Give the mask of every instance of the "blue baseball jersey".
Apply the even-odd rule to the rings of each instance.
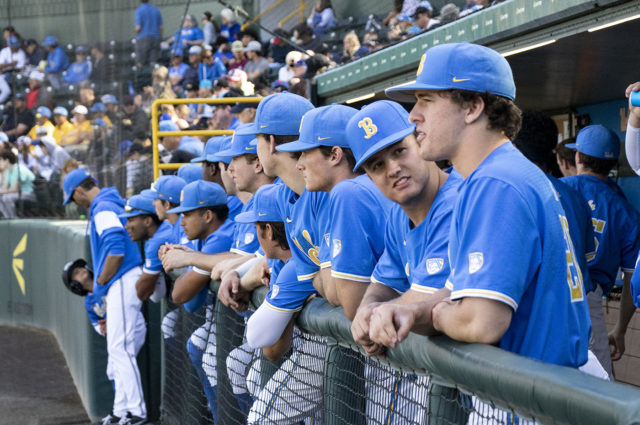
[[[162,16],[158,8],[147,3],[143,3],[135,10],[134,19],[135,25],[140,27],[140,31],[136,38],[139,39],[146,37],[153,37],[160,40],[160,28],[163,23]]]
[[[173,239],[173,229],[171,224],[165,220],[160,225],[152,237],[147,240],[144,245],[145,259],[143,268],[143,272],[147,274],[158,274],[163,270],[162,263],[158,256],[158,251],[160,247],[166,243],[172,243]]]
[[[589,270],[592,281],[602,287],[605,294],[612,290],[619,267],[625,272],[633,272],[640,245],[638,226],[640,216],[635,209],[612,189],[610,183],[589,175],[579,175],[563,178],[561,180],[582,194],[590,207],[596,247],[595,257],[590,264]]]
[[[242,255],[253,255],[260,247],[260,245],[256,233],[256,226],[252,223],[235,223],[234,230],[234,239],[233,244],[230,250],[231,252]],[[243,207],[241,211],[244,212],[251,211],[253,208],[254,198],[252,196]]]
[[[184,41],[189,41],[204,40],[204,33],[200,28],[196,27],[189,28],[184,26],[182,29],[177,30],[174,34],[174,41],[171,48],[172,52],[176,51],[181,52],[184,47],[188,47],[188,45],[184,44]]]
[[[54,73],[60,73],[67,69],[69,65],[69,61],[67,56],[63,49],[58,46],[52,51],[48,53],[46,61],[46,65],[44,71],[46,74],[47,72]]]
[[[84,303],[89,319],[91,323],[94,327],[98,325],[98,321],[106,318],[106,308],[105,297],[95,293],[88,293],[85,297]]]
[[[300,281],[298,277],[294,260],[291,258],[285,262],[277,277],[275,284],[270,285],[270,289],[265,298],[264,302],[267,307],[278,311],[295,312],[301,310],[306,299],[313,294],[317,294],[310,279]]]
[[[267,263],[270,273],[270,285],[275,284],[277,277],[285,263],[279,259],[275,259],[266,257]],[[261,247],[255,252],[256,256],[261,258],[265,257],[265,254]]]
[[[299,196],[287,186],[282,184],[277,194],[282,217],[284,222],[288,240],[298,277],[302,281],[312,278],[320,270],[319,247],[326,230],[328,219],[328,192],[310,192],[306,190]]]
[[[244,205],[237,196],[233,195],[228,195],[227,198],[227,204],[229,211],[229,218],[233,220],[239,213],[243,211],[243,207]]]
[[[173,226],[173,237],[174,243],[186,246],[191,247],[191,241],[187,237],[185,231],[184,233],[184,228],[181,224],[182,218],[182,214],[180,214],[176,222]]]
[[[585,292],[590,292],[595,290],[595,286],[591,280],[588,266],[593,260],[595,256],[595,243],[593,227],[591,224],[591,211],[587,202],[581,194],[571,187],[553,176],[547,175],[557,193],[566,215],[569,227],[569,231],[580,268],[582,272]]]
[[[124,212],[125,202],[114,187],[102,188],[97,196],[91,201],[89,215],[89,232],[92,262],[95,271],[93,292],[99,296],[105,295],[112,284],[131,269],[142,264],[142,259],[139,248],[129,237],[125,229],[126,219],[117,217]],[[103,271],[106,260],[109,255],[124,257],[120,267],[111,279],[104,285],[97,285],[97,278]]]
[[[453,209],[457,199],[459,186],[462,180],[461,176],[451,169],[449,176],[436,195],[426,217],[419,225],[415,226],[399,205],[395,204],[390,213],[386,227],[385,242],[385,249],[374,270],[371,280],[388,286],[402,294],[410,289],[425,293],[433,293],[443,287],[450,272],[450,265],[448,256],[449,234]]]
[[[77,83],[86,80],[90,77],[92,70],[92,66],[90,61],[86,60],[82,62],[73,62],[68,68],[65,73],[63,77],[63,81],[70,83]]]
[[[511,143],[507,142],[495,149],[460,185],[459,196],[453,212],[449,246],[451,269],[446,285],[451,291],[451,300],[457,300],[467,297],[487,298],[507,304],[513,309],[511,323],[498,344],[503,349],[546,362],[573,367],[581,366],[586,362],[591,326],[581,272],[572,243],[564,210],[551,183],[540,169],[524,157]]]
[[[385,228],[390,210],[394,204],[382,194],[368,176],[362,175],[352,179],[344,180],[335,185],[329,194],[329,212],[328,229],[324,234],[319,253],[322,268],[331,267],[331,277],[366,283],[370,281],[371,275],[376,264],[384,250],[384,233],[379,230]]]

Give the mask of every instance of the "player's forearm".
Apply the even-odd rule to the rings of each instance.
[[[140,277],[136,283],[136,290],[138,298],[142,301],[146,301],[153,294],[157,280],[159,275],[154,275],[146,273],[142,273]]]
[[[342,306],[345,314],[350,321],[353,321],[359,306],[371,284],[331,277],[331,285],[335,288],[337,304]]]
[[[98,285],[103,285],[109,282],[115,275],[119,269],[122,263],[123,259],[123,255],[108,255],[105,261],[105,263],[102,271],[98,277],[97,280]]]
[[[292,318],[283,332],[281,336],[276,343],[268,347],[263,348],[263,353],[266,358],[271,362],[275,362],[279,359],[291,349],[293,338],[293,333],[294,319]]]
[[[629,323],[635,311],[635,306],[634,306],[630,288],[630,283],[633,273],[628,273],[624,272],[623,283],[624,281],[621,297],[619,316],[615,328],[616,332],[624,335],[625,334]]]
[[[220,253],[214,254],[206,254],[199,252],[189,252],[189,265],[193,266],[199,269],[210,271],[221,261],[232,258],[238,257],[238,254],[227,252]]]
[[[196,296],[210,281],[209,276],[200,274],[192,270],[182,275],[175,281],[172,296],[173,301],[177,304],[184,304]]]
[[[376,282],[372,282],[368,286],[360,304],[359,307],[363,307],[370,304],[383,302],[391,300],[398,297],[398,293],[391,288],[383,284]]]

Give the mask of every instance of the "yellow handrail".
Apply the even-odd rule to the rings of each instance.
[[[304,22],[304,11],[307,5],[306,4],[303,0],[299,0],[299,7],[292,12],[288,15],[278,22],[278,28],[282,28],[283,24],[294,17],[297,13],[299,16],[299,22],[302,23]]]
[[[153,161],[153,166],[154,182],[158,177],[161,169],[176,169],[185,164],[182,163],[160,164],[159,151],[158,145],[160,137],[175,136],[207,136],[230,135],[234,134],[233,130],[188,130],[159,132],[159,106],[168,104],[172,105],[185,104],[220,104],[253,103],[258,102],[263,98],[257,97],[231,97],[217,99],[205,98],[183,99],[158,99],[153,102],[151,114]]]
[[[242,25],[241,30],[245,30],[251,23],[255,23],[256,22],[263,16],[285,1],[287,0],[279,0],[274,3],[262,11],[249,21],[246,22]]]

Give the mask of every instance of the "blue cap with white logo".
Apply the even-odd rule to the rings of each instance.
[[[405,102],[415,102],[415,90],[442,90],[457,89],[483,93],[487,92],[513,100],[515,99],[515,85],[511,68],[505,58],[495,51],[491,49],[480,45],[468,43],[453,43],[434,46],[426,51],[421,60],[417,73],[416,83],[387,89],[385,92],[388,97],[395,100]]]
[[[106,111],[106,107],[103,103],[99,102],[96,102],[90,109],[91,112],[104,112]]]
[[[54,36],[46,36],[44,42],[43,40],[42,46],[53,46],[58,44],[57,38]]]
[[[400,104],[391,101],[381,100],[370,104],[364,107],[348,121],[346,132],[347,138],[356,161],[354,172],[370,157],[377,152],[401,140],[415,131],[415,124],[409,122],[409,114]]]
[[[339,146],[345,148],[350,148],[346,133],[346,126],[350,118],[355,115],[358,111],[354,108],[342,105],[329,105],[311,110],[303,116],[300,126],[300,135],[298,140],[280,145],[275,148],[279,151],[288,152],[294,152],[303,151],[323,146]]]
[[[71,200],[73,193],[80,183],[82,183],[86,178],[92,177],[90,173],[85,169],[81,168],[76,168],[78,169],[73,170],[66,175],[63,181],[63,188],[64,196],[63,205],[68,204]]]
[[[274,184],[268,184],[260,187],[257,192],[253,195],[253,208],[250,210],[239,214],[233,219],[237,223],[273,222],[283,222],[279,207],[277,193],[278,189],[278,185]]]
[[[16,48],[20,47],[20,42],[18,38],[14,35],[11,35],[7,41],[7,45],[12,48]]]
[[[261,100],[256,110],[255,121],[251,126],[248,126],[240,131],[236,130],[236,134],[241,135],[272,134],[273,135],[295,135],[299,134],[300,121],[303,115],[314,107],[311,102],[304,97],[287,92],[283,92],[270,95]]]
[[[222,205],[226,205],[227,201],[227,194],[221,186],[215,183],[202,180],[198,180],[188,184],[182,189],[180,206],[166,211],[172,213],[181,213],[194,210],[200,208]]]
[[[618,159],[620,151],[620,141],[617,135],[611,130],[601,125],[590,125],[581,129],[576,138],[576,143],[565,144],[566,148],[576,149],[577,151],[590,156],[603,159]]]
[[[109,103],[112,104],[118,104],[118,101],[114,95],[110,94],[106,94],[101,97],[101,100],[104,105],[105,104]]]
[[[68,116],[68,112],[67,109],[61,106],[58,106],[53,109],[53,114],[55,115],[59,115],[67,117]]]
[[[185,180],[180,177],[173,175],[167,175],[165,176],[161,176],[151,185],[151,189],[144,190],[140,193],[144,196],[148,196],[154,199],[166,200],[177,205],[180,201],[180,194],[182,190],[187,183]]]
[[[231,139],[231,136],[214,136],[208,140],[205,146],[203,154],[191,160],[192,163],[200,163],[205,161],[210,162],[222,162],[229,163],[228,158],[222,157],[218,153],[223,150],[226,149]]]
[[[187,184],[202,179],[202,165],[198,163],[193,164],[184,164],[178,169],[177,176],[185,180]]]
[[[48,108],[44,106],[41,106],[36,109],[36,117],[43,116],[50,118],[51,116],[51,110]]]
[[[137,194],[139,195],[134,195],[129,198],[124,208],[125,213],[119,215],[120,218],[128,218],[137,216],[142,215],[155,215],[156,211],[153,202],[153,198],[148,197],[141,194]]]
[[[159,122],[159,131],[162,132],[175,131],[179,131],[179,128],[176,123],[171,120],[164,120]]]
[[[253,124],[249,123],[247,124],[243,124],[238,127],[231,139],[230,145],[223,150],[219,151],[217,155],[221,157],[231,158],[247,154],[257,154],[257,146],[251,144],[254,139],[255,141],[255,135],[251,134],[247,135],[238,134],[238,131]]]

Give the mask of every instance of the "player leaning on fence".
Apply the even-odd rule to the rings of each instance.
[[[576,262],[564,211],[553,188],[543,173],[516,150],[509,140],[515,136],[520,125],[520,110],[514,105],[515,87],[510,66],[496,51],[477,45],[461,43],[432,47],[422,58],[415,84],[388,90],[388,95],[396,99],[416,102],[409,119],[414,123],[422,157],[429,160],[448,159],[463,177],[453,214],[449,245],[451,271],[445,288],[424,301],[410,304],[384,304],[373,310],[370,334],[372,341],[393,347],[408,335],[410,330],[429,335],[443,333],[459,341],[498,344],[503,349],[555,364],[577,367],[586,363],[590,329],[589,313],[583,288],[581,271]]]

